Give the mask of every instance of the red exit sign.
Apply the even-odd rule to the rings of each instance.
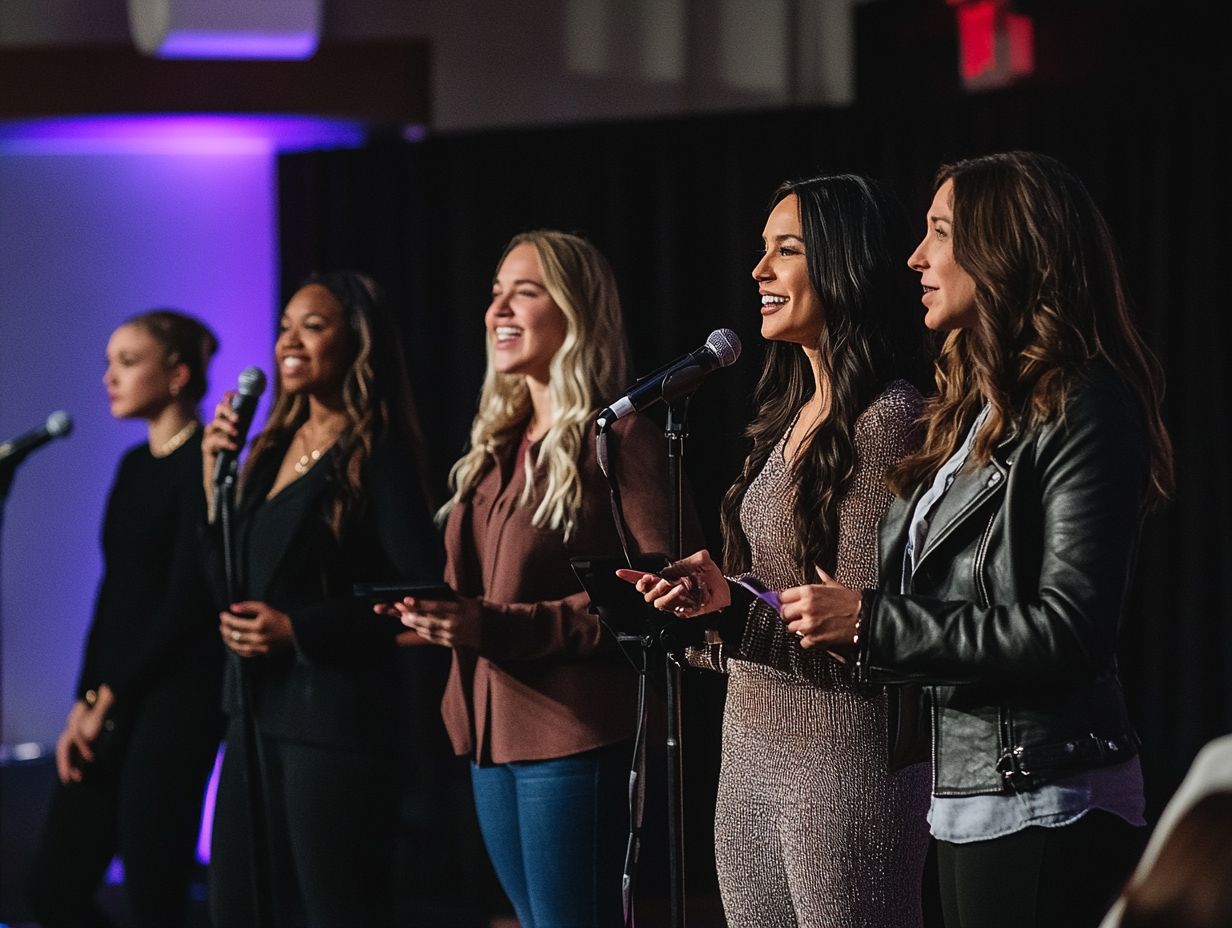
[[[965,89],[982,90],[1005,86],[1034,73],[1034,24],[1029,16],[1014,13],[1008,0],[946,0],[956,10],[959,40],[959,66]]]

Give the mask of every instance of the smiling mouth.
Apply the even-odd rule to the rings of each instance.
[[[301,357],[284,357],[279,364],[283,372],[290,373],[294,373],[298,371],[305,365],[306,361]]]
[[[762,294],[760,299],[761,303],[761,311],[762,315],[768,315],[776,311],[788,302],[788,297],[775,294]]]
[[[514,340],[522,335],[524,330],[520,327],[503,325],[495,327],[494,334],[496,344],[499,345]]]

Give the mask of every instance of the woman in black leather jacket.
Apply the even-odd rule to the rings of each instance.
[[[867,682],[925,682],[931,695],[934,788],[929,820],[938,843],[942,898],[947,925],[1094,925],[1132,866],[1144,819],[1138,748],[1117,677],[1115,649],[1143,513],[1172,491],[1171,448],[1160,416],[1161,374],[1132,323],[1108,229],[1085,188],[1064,166],[1046,156],[1016,151],[942,167],[924,238],[908,262],[921,275],[927,327],[948,333],[937,366],[938,394],[928,406],[925,445],[890,474],[897,498],[881,526],[879,590],[850,591],[823,574],[820,583],[783,591],[783,618],[806,646],[818,646],[857,664],[857,676]]]

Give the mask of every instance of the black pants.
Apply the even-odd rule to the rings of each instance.
[[[399,821],[398,765],[395,754],[351,751],[266,737],[262,742],[266,767],[264,788],[273,885],[266,888],[272,900],[278,928],[302,924],[318,928],[381,928],[391,923],[393,873]],[[244,739],[239,719],[233,719],[227,730],[227,748],[221,772],[214,824],[210,872],[210,900],[213,922],[219,928],[244,928],[255,923],[250,811],[245,775]]]
[[[29,899],[36,918],[46,928],[93,928],[110,924],[95,904],[95,895],[111,859],[118,851],[125,865],[125,893],[137,928],[178,928],[188,921],[188,895],[205,786],[213,763],[221,727],[215,673],[212,693],[208,691],[209,678],[198,684],[186,674],[187,685],[163,690],[143,700],[114,756],[90,768],[83,783],[56,784],[45,832],[30,879]],[[208,708],[193,711],[202,687],[207,689]]]
[[[938,865],[942,906],[947,928],[1096,928],[1126,880],[1144,847],[1147,829],[1134,827],[1115,815],[1094,810],[1070,825],[1057,828],[1031,827],[1001,838],[962,844],[938,842]]]

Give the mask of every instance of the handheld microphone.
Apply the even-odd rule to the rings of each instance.
[[[702,347],[677,359],[636,381],[623,396],[602,411],[595,423],[599,429],[605,429],[617,420],[647,407],[660,400],[669,402],[694,390],[705,376],[715,369],[728,366],[737,360],[741,352],[741,344],[735,332],[729,328],[713,330]]]
[[[70,416],[65,411],[57,411],[50,414],[44,424],[0,445],[0,469],[11,470],[15,469],[27,455],[55,438],[67,436],[71,432],[73,424]]]
[[[236,442],[237,446],[242,449],[247,439],[247,434],[250,427],[260,398],[266,387],[266,375],[258,368],[250,365],[239,374],[236,392],[231,401],[230,408],[238,415]],[[224,482],[233,474],[239,452],[224,450],[219,453],[215,461],[214,481],[216,485]]]

